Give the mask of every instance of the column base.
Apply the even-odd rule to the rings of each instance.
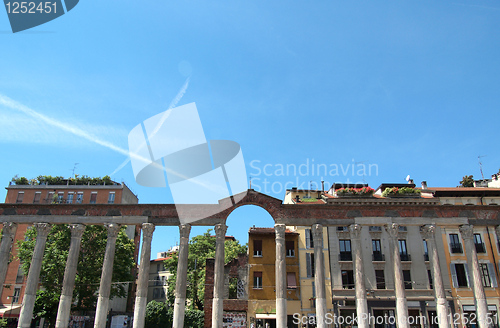
[[[316,318],[317,328],[326,328],[325,320],[327,311],[326,300],[325,298],[317,298],[316,301]]]
[[[219,298],[214,298],[213,300],[212,313],[212,328],[222,328],[223,326],[223,299]]]
[[[286,328],[287,326],[287,308],[286,299],[284,298],[277,298],[276,301],[276,328]]]
[[[72,296],[66,295],[61,295],[58,309],[55,327],[58,328],[67,328],[68,326],[72,300]]]
[[[99,296],[96,308],[96,310],[94,328],[105,328],[106,326],[106,322],[108,311],[109,302],[109,298],[107,297],[103,297]]]
[[[448,313],[448,311],[447,300],[443,298],[438,298],[440,299],[436,299],[436,310],[438,318],[438,322],[439,328],[449,328]]]
[[[20,315],[19,317],[18,328],[30,328],[33,315],[34,305],[36,299],[36,295],[26,295],[25,293],[24,298],[22,304]]]
[[[185,307],[186,303],[186,299],[184,298],[175,298],[174,306],[173,323],[173,328],[182,328],[184,327]]]
[[[147,300],[147,296],[137,296],[135,301],[134,316],[133,327],[136,328],[144,328]]]
[[[408,311],[407,302],[406,298],[396,298],[396,317],[397,315],[396,322],[398,323],[397,327],[400,328],[410,328],[408,318]]]
[[[367,328],[369,327],[368,316],[369,315],[368,310],[367,302],[366,298],[359,298],[361,299],[356,299],[356,305],[357,313],[356,311],[358,322],[358,328]]]

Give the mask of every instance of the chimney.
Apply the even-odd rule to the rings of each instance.
[[[300,200],[300,196],[298,195],[296,195],[296,202],[297,204]]]
[[[413,184],[414,182],[414,180],[413,179],[409,179],[408,182],[408,184]]]
[[[324,181],[323,180],[321,181],[322,187],[322,193],[324,193]]]
[[[427,189],[427,181],[422,181],[421,183],[422,189]]]

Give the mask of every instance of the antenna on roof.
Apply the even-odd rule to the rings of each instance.
[[[249,181],[249,189],[252,189],[252,176],[250,176]]]
[[[75,173],[76,167],[79,163],[74,163],[74,166],[72,170],[72,178],[76,177],[75,176]]]
[[[410,181],[410,175],[406,175],[408,176],[404,179],[408,182]]]
[[[478,156],[478,161],[480,169],[481,177],[482,175],[482,180],[484,180],[484,176],[483,172],[481,159],[482,157],[486,157],[488,155],[481,155],[483,156]]]
[[[365,178],[366,176],[365,167],[363,167],[363,182],[366,183],[367,183]],[[359,161],[354,163],[357,168],[358,163],[359,164],[362,164],[368,161],[366,160],[362,161]]]

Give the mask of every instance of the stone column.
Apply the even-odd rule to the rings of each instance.
[[[142,228],[143,238],[141,250],[141,255],[136,295],[134,313],[133,328],[144,328],[148,291],[149,272],[150,266],[152,236],[155,229],[154,223],[143,223]]]
[[[473,239],[474,234],[472,225],[462,225],[459,229],[464,242],[469,272],[472,273],[472,278],[470,282],[472,285],[476,306],[476,312],[478,323],[480,328],[485,328],[489,327],[487,317],[488,310],[487,307],[487,302],[482,281],[482,276],[479,265],[476,248]]]
[[[188,258],[188,248],[189,236],[191,228],[191,225],[188,224],[179,226],[180,238],[178,261],[176,282],[175,293],[174,312],[173,319],[173,328],[184,328],[184,320],[186,301],[187,274]]]
[[[19,328],[30,328],[33,315],[33,311],[36,298],[36,292],[38,287],[40,271],[42,265],[46,241],[48,235],[52,227],[47,223],[35,223],[33,225],[37,232],[36,242],[27,279],[24,297],[22,302],[22,306],[19,318],[18,325]]]
[[[225,258],[224,249],[225,235],[228,227],[224,224],[215,224],[216,240],[216,247],[214,275],[214,294],[212,312],[212,328],[223,328],[223,309],[224,287],[224,256]]]
[[[326,300],[325,274],[325,270],[323,252],[323,226],[319,224],[312,225],[313,242],[314,246],[315,274],[315,283],[316,305],[316,310],[317,328],[326,328],[325,320],[327,311]]]
[[[276,244],[276,260],[275,267],[276,311],[276,328],[287,328],[287,304],[286,265],[285,233],[286,228],[285,224],[275,224],[275,230],[276,236],[275,240]]]
[[[108,312],[110,291],[111,287],[113,267],[115,251],[116,241],[120,226],[114,223],[104,225],[107,229],[107,241],[100,283],[99,294],[96,309],[94,328],[102,328],[106,327],[106,321]]]
[[[82,235],[85,229],[85,226],[81,224],[68,225],[71,231],[71,241],[64,275],[63,284],[58,310],[56,321],[56,328],[67,328],[68,326],[74,288],[81,243]]]
[[[441,272],[437,248],[438,248],[435,237],[435,232],[436,228],[435,225],[425,225],[420,229],[427,242],[427,248],[431,267],[433,286],[436,302],[436,307],[439,326],[441,328],[449,328],[449,326],[446,295]]]
[[[405,292],[403,275],[402,271],[401,260],[398,242],[399,230],[399,225],[395,223],[389,223],[385,228],[389,235],[390,248],[392,253],[392,257],[394,277],[396,304],[397,328],[409,328],[408,319],[408,309],[406,297]]]
[[[7,272],[10,255],[11,250],[17,229],[17,223],[9,222],[4,222],[3,227],[2,238],[0,246],[0,295],[2,295],[4,285]]]
[[[353,266],[355,277],[355,284],[356,306],[358,320],[358,328],[369,328],[368,317],[368,307],[367,303],[365,282],[364,275],[361,240],[361,226],[357,224],[353,224],[349,226],[352,247],[354,261],[353,262],[354,266]]]

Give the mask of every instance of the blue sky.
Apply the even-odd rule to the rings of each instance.
[[[498,105],[500,98],[500,4],[496,1],[278,1],[245,0],[217,1],[105,1],[85,0],[60,18],[30,30],[12,34],[6,12],[0,13],[0,181],[6,186],[14,175],[33,177],[43,174],[70,176],[75,162],[77,175],[102,176],[114,172],[127,157],[116,148],[127,150],[127,135],[134,126],[176,104],[196,103],[207,139],[227,139],[240,143],[249,175],[253,176],[253,187],[280,199],[284,197],[284,186],[309,186],[311,182],[368,182],[373,188],[384,182],[402,182],[409,173],[416,183],[427,179],[429,186],[456,186],[464,174],[480,177],[478,158],[480,154],[486,178],[500,169],[498,146]],[[129,163],[111,177],[118,181],[125,181],[144,203],[172,203],[169,189],[148,188],[137,185]],[[271,226],[272,221],[261,209],[240,208],[228,221],[229,233],[243,239],[251,224]],[[153,253],[167,249],[178,240],[175,228],[160,228],[153,243]],[[306,162],[310,170],[305,174],[280,174],[279,166],[298,167]],[[340,169],[338,174],[312,174],[312,162]],[[377,171],[358,173],[358,166],[371,164]],[[77,134],[78,129],[87,132],[89,139]],[[104,141],[113,147],[104,147],[94,140]],[[5,190],[0,190],[0,199],[5,199]],[[31,115],[18,108],[29,108]],[[205,231],[200,227],[192,233]],[[355,174],[349,169],[356,165]]]

